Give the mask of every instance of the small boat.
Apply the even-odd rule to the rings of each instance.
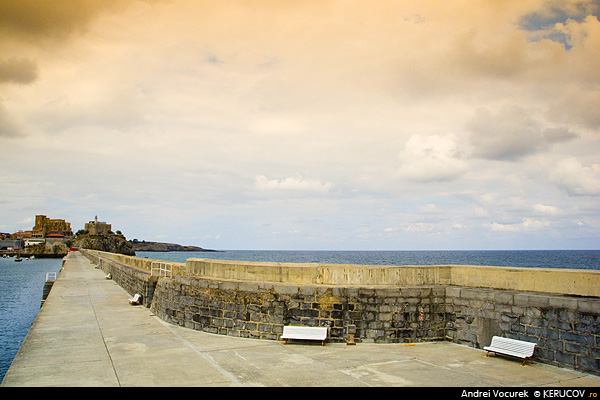
[[[16,256],[15,258],[15,262],[21,262],[22,260],[23,259],[19,256]]]

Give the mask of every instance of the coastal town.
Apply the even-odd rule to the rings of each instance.
[[[71,223],[63,219],[59,219],[49,218],[45,215],[35,215],[35,224],[31,230],[23,230],[13,233],[0,232],[0,250],[2,253],[2,257],[14,257],[17,261],[23,258],[42,257],[62,257],[67,254],[70,248],[74,247],[85,237],[101,237],[120,236],[124,242],[125,238],[121,235],[120,230],[113,234],[111,224],[98,221],[97,215],[94,220],[87,222],[83,229],[74,234],[71,227]]]
[[[212,251],[196,246],[183,246],[178,244],[154,242],[135,239],[128,241],[120,230],[112,231],[112,225],[98,220],[97,216],[92,220],[84,224],[83,228],[73,233],[70,222],[63,219],[57,219],[49,218],[45,215],[35,215],[35,224],[31,230],[20,230],[14,233],[0,232],[0,255],[5,258],[14,257],[16,261],[38,257],[47,258],[60,258],[65,256],[71,248],[80,248],[105,251],[134,256],[136,251]]]

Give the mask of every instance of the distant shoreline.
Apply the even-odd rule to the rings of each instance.
[[[207,249],[202,248],[197,246],[193,246],[183,245],[172,243],[155,242],[143,241],[138,241],[134,240],[128,242],[132,245],[132,249],[136,252],[140,251],[151,252],[178,252],[176,251],[185,252],[217,252],[217,250]]]
[[[147,252],[222,252],[218,250],[208,249],[197,249],[199,250],[193,249],[189,249],[183,250],[179,249],[169,250],[162,250],[142,249],[137,249],[134,251]]]
[[[32,256],[36,258],[63,258],[67,253],[59,253],[55,254],[51,253],[25,253],[21,251],[2,251],[0,257],[2,257],[5,255],[9,258],[14,258],[17,256],[21,257],[21,259],[27,259]]]

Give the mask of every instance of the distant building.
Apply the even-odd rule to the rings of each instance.
[[[50,219],[43,215],[36,215],[36,222],[33,231],[37,234],[30,236],[33,238],[60,237],[73,236],[70,224],[63,219]]]
[[[111,224],[108,224],[104,222],[100,222],[98,221],[98,217],[96,216],[94,220],[95,221],[89,221],[91,222],[85,224],[85,230],[87,230],[90,235],[106,235],[112,233],[111,228]]]
[[[4,251],[21,250],[24,248],[24,244],[22,239],[0,239],[0,251]]]
[[[37,238],[25,238],[24,240],[23,238],[24,246],[24,247],[31,246],[31,245],[44,244],[46,240],[45,239]]]
[[[23,239],[36,238],[40,239],[56,237],[61,238],[59,237],[73,236],[70,224],[63,219],[50,219],[43,215],[36,215],[35,220],[35,225],[31,231],[23,231],[21,230],[11,235],[12,238],[19,238]]]
[[[12,238],[18,238],[20,239],[31,238],[32,236],[33,231],[27,231],[19,230],[19,231],[14,233],[9,236]]]

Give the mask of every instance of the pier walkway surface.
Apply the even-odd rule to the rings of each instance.
[[[128,300],[131,296],[79,253],[74,251],[69,256],[62,270],[2,383],[2,387],[25,386],[66,386],[79,387],[102,386],[331,386],[505,387],[600,387],[600,377],[538,363],[522,366],[520,360],[502,357],[486,357],[485,351],[447,342],[435,342],[412,344],[383,344],[359,343],[353,347],[342,343],[331,343],[324,346],[299,342],[285,345],[278,341],[237,338],[206,333],[169,324],[157,318],[147,307],[129,305]]]

